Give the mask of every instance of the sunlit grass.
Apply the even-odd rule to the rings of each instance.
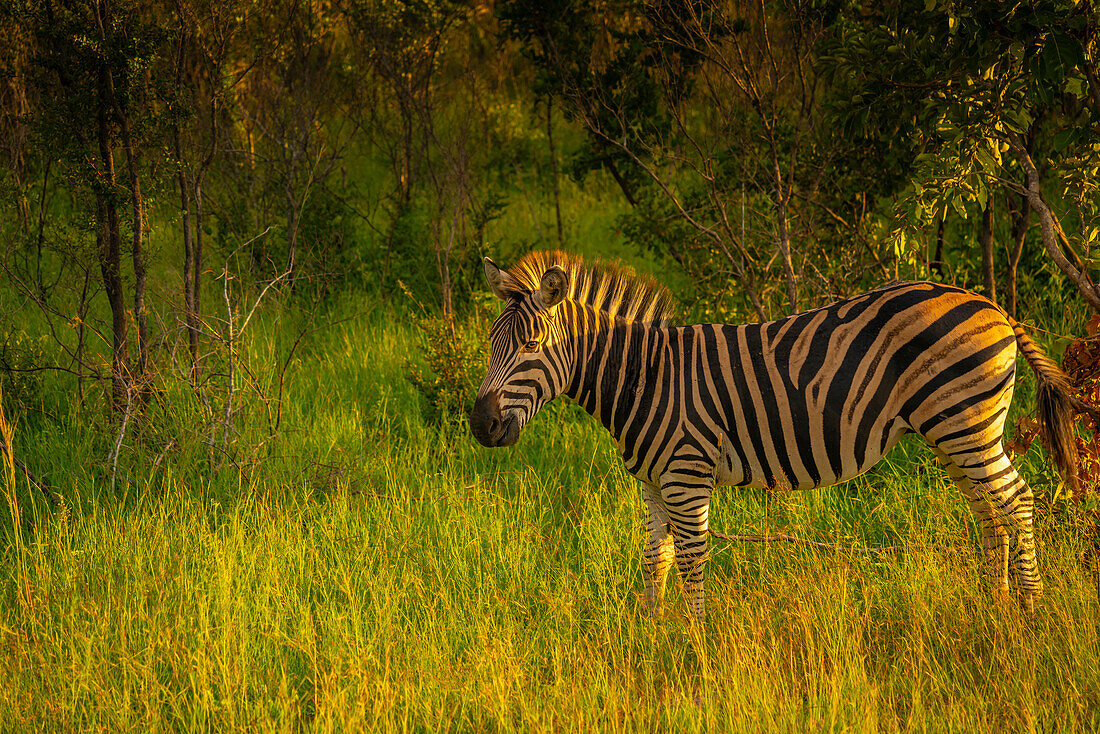
[[[0,600],[0,729],[55,731],[574,731],[1093,730],[1100,725],[1100,612],[1095,574],[1082,562],[1089,542],[1062,516],[1040,514],[1040,561],[1048,589],[1034,618],[994,604],[982,585],[977,536],[964,502],[922,447],[908,440],[876,471],[839,488],[803,493],[717,492],[712,524],[723,532],[778,531],[860,547],[886,547],[881,553],[835,551],[794,544],[714,543],[708,583],[709,618],[700,626],[691,623],[673,582],[665,615],[655,619],[640,604],[643,509],[636,483],[623,472],[607,434],[573,406],[555,405],[538,418],[514,449],[491,451],[476,446],[462,423],[441,431],[423,425],[418,395],[402,377],[413,330],[391,316],[374,316],[319,333],[288,380],[283,431],[267,439],[261,413],[243,417],[235,457],[216,471],[200,427],[156,468],[129,438],[118,485],[112,493],[93,434],[40,421],[33,435],[16,422],[15,452],[53,467],[54,487],[72,509],[51,508],[18,472],[7,472]],[[1033,450],[1022,469],[1027,478],[1043,482],[1043,457]]]

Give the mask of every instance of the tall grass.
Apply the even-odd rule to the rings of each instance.
[[[478,448],[462,424],[430,429],[421,417],[420,397],[402,377],[415,335],[395,314],[377,314],[318,333],[287,374],[284,427],[274,439],[241,428],[237,458],[217,468],[199,437],[168,454],[157,467],[128,436],[115,491],[97,457],[106,452],[92,432],[44,421],[16,424],[10,451],[52,468],[53,487],[72,509],[51,508],[32,484],[6,463],[0,590],[0,730],[57,731],[656,731],[1094,730],[1100,726],[1100,604],[1087,541],[1068,515],[1039,514],[1040,560],[1048,590],[1033,618],[993,601],[984,587],[977,534],[963,501],[926,449],[906,441],[876,471],[834,489],[775,495],[719,489],[711,522],[721,531],[785,531],[808,538],[889,547],[883,554],[843,552],[800,546],[714,543],[708,574],[709,617],[692,624],[673,580],[667,613],[655,619],[640,604],[643,509],[636,483],[623,472],[607,434],[573,405],[552,403],[511,450]],[[1022,472],[1038,486],[1051,476],[1037,448],[1023,462]],[[262,363],[278,329],[257,330],[252,351]],[[184,413],[165,413],[160,429],[188,435]],[[1030,409],[1026,386],[1017,402]]]

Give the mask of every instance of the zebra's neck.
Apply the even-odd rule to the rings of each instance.
[[[564,392],[604,425],[618,441],[641,399],[649,392],[645,388],[647,381],[653,379],[664,339],[660,337],[662,330],[651,325],[612,319],[603,313],[583,308],[576,310],[573,327],[574,353],[572,377]]]

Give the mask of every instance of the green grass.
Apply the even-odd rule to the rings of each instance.
[[[654,619],[640,603],[644,511],[637,485],[622,469],[607,434],[575,406],[555,403],[534,421],[516,448],[492,451],[477,446],[462,422],[441,430],[424,425],[418,396],[402,376],[415,332],[394,313],[375,313],[316,334],[289,369],[283,428],[270,438],[262,401],[246,399],[224,462],[203,442],[210,429],[180,391],[127,434],[113,490],[105,461],[113,431],[66,425],[33,412],[17,417],[13,452],[50,477],[65,506],[51,509],[21,476],[7,478],[0,590],[0,731],[667,731],[1094,730],[1100,726],[1100,608],[1097,577],[1082,561],[1089,544],[1070,513],[1040,512],[1040,560],[1048,588],[1034,618],[993,602],[982,583],[976,530],[962,499],[922,446],[907,440],[875,471],[838,488],[780,495],[719,489],[711,522],[721,532],[786,532],[817,540],[891,547],[882,554],[839,552],[792,544],[715,543],[708,574],[708,619],[692,625],[674,580],[665,616]],[[260,323],[243,356],[261,383],[286,336],[275,318]],[[1039,487],[1052,476],[1037,448],[1023,462],[1022,472]],[[153,466],[169,435],[178,445]],[[1016,410],[1032,408],[1026,387]],[[61,415],[72,395],[54,397]]]

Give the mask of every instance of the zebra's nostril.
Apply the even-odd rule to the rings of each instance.
[[[492,447],[499,445],[500,438],[506,431],[507,422],[500,413],[496,397],[491,394],[481,396],[476,400],[469,417],[471,430],[474,436],[483,446]]]

